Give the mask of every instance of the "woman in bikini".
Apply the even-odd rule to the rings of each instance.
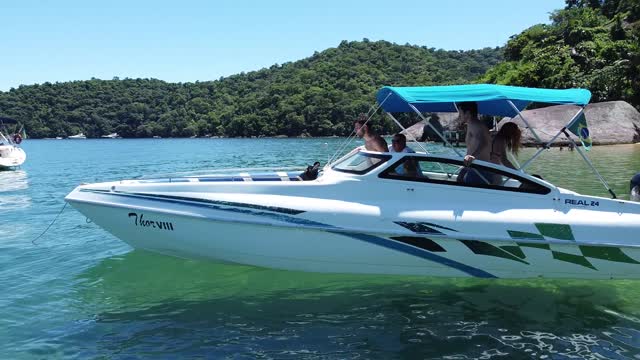
[[[516,123],[510,122],[506,122],[501,128],[493,139],[491,146],[490,161],[496,164],[500,164],[508,167],[516,170],[516,167],[508,160],[507,152],[511,151],[516,157],[520,149],[521,131]]]

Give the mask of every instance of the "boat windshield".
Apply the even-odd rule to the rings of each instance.
[[[390,155],[366,153],[358,151],[358,152],[346,157],[334,165],[332,169],[337,171],[361,175],[366,173],[382,164],[391,158]]]

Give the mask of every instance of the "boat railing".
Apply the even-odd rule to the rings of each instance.
[[[144,175],[134,178],[135,180],[174,179],[184,179],[210,177],[220,177],[234,175],[255,174],[253,175],[266,174],[273,174],[279,172],[298,172],[302,173],[305,169],[305,167],[299,166],[290,166],[288,167],[262,167],[240,168],[228,168],[204,169],[191,171],[164,173],[160,173],[148,175]]]
[[[5,136],[3,130],[2,132],[0,128],[0,141],[1,143],[12,144],[12,141]]]

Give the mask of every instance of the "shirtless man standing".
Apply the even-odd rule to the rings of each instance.
[[[370,151],[387,152],[388,150],[388,146],[386,142],[382,137],[371,130],[369,128],[366,124],[366,116],[361,115],[357,121],[354,124],[355,131],[357,136],[364,139],[365,143],[365,149]]]
[[[469,166],[475,159],[486,161],[490,161],[491,143],[491,138],[488,127],[478,118],[478,113],[477,104],[474,102],[463,102],[457,104],[460,119],[467,123],[466,137],[465,140],[467,149],[467,153],[464,159],[465,166]]]

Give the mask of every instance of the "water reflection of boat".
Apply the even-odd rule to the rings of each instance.
[[[31,197],[22,190],[28,189],[28,177],[26,172],[22,170],[17,170],[15,171],[8,171],[0,172],[0,214],[15,210],[27,208],[31,205]],[[10,235],[5,233],[14,230],[11,226],[0,226],[0,237],[3,238]]]
[[[26,172],[22,170],[15,170],[17,171],[5,172],[0,172],[0,192],[7,192],[14,191],[23,190],[28,188],[28,177]]]
[[[129,180],[79,186],[66,197],[67,201],[94,222],[135,247],[186,258],[201,258],[280,269],[322,272],[523,278],[540,277],[606,279],[615,278],[640,278],[640,203],[582,195],[559,187],[525,172],[528,165],[563,134],[572,141],[568,130],[580,121],[580,137],[587,141],[586,121],[582,115],[591,95],[589,91],[580,89],[558,90],[535,89],[488,85],[467,85],[447,87],[383,88],[377,94],[379,105],[394,122],[393,112],[414,112],[421,117],[430,112],[456,112],[456,103],[475,101],[481,114],[522,118],[521,111],[531,103],[576,104],[576,113],[549,143],[517,169],[478,160],[466,167],[458,150],[454,156],[428,153],[379,153],[357,148],[325,167],[321,176],[315,181],[300,181],[295,175],[282,172],[266,175],[206,176]],[[477,173],[478,181],[470,183],[458,178],[462,171]],[[400,167],[421,170],[401,174]],[[577,150],[594,170],[587,158],[577,146]],[[615,195],[600,176],[608,191]]]
[[[361,300],[362,293],[374,292],[403,294],[407,296],[419,294],[422,298],[439,293],[456,297],[461,294],[451,294],[452,285],[459,291],[477,295],[465,297],[467,303],[476,304],[469,309],[485,309],[497,304],[513,303],[514,306],[541,302],[540,307],[548,310],[557,308],[546,303],[557,297],[574,297],[586,303],[599,305],[620,304],[617,288],[618,284],[614,282],[599,282],[597,292],[586,280],[563,281],[535,280],[527,282],[479,282],[473,279],[427,279],[420,277],[403,277],[402,285],[393,277],[377,277],[349,274],[319,274],[281,271],[210,262],[191,262],[185,267],[185,260],[153,254],[149,252],[135,250],[124,254],[102,259],[95,265],[83,271],[79,278],[92,286],[84,287],[90,299],[116,309],[131,308],[134,302],[146,307],[150,304],[166,303],[178,299],[184,300],[186,296],[193,300],[232,299],[247,298],[256,301],[272,299],[286,299],[299,301],[304,298],[320,300],[330,296],[347,297],[351,296]],[[520,314],[531,314],[541,321],[544,312],[524,311]],[[437,303],[452,305],[457,302],[448,299]],[[300,296],[301,292],[308,293],[308,297]]]
[[[627,282],[551,281],[547,279],[522,281],[479,281],[471,279],[445,279],[412,277],[366,276],[298,273],[203,262],[190,262],[140,251],[103,259],[77,275],[74,285],[78,308],[94,315],[87,327],[110,325],[113,332],[119,331],[112,326],[128,326],[143,319],[149,324],[144,333],[150,344],[177,342],[184,343],[209,341],[213,323],[220,328],[219,338],[243,339],[245,345],[257,340],[256,347],[267,353],[274,336],[286,335],[300,348],[314,347],[318,332],[330,332],[335,339],[380,339],[391,333],[396,334],[384,345],[391,349],[413,347],[410,358],[443,358],[452,353],[449,346],[440,350],[417,345],[411,340],[429,336],[428,329],[438,323],[437,338],[446,341],[465,336],[456,349],[456,353],[481,356],[477,344],[496,339],[505,358],[523,358],[534,352],[540,357],[575,357],[614,358],[612,348],[621,353],[637,351],[636,338],[638,323],[623,317],[634,319],[636,304],[634,287]],[[131,336],[114,336],[109,344],[114,350],[130,347]],[[206,348],[206,357],[216,358],[226,356],[227,348]],[[187,327],[189,331],[167,331],[167,326],[154,326],[160,323]],[[362,358],[371,358],[370,346],[358,346]],[[526,330],[512,324],[526,324],[527,329],[547,329],[543,332]],[[357,350],[349,351],[349,357],[356,357]],[[614,337],[617,345],[609,345]],[[377,299],[363,303],[363,299]],[[282,319],[293,319],[283,324]],[[274,324],[279,327],[274,334]]]
[[[0,170],[14,169],[22,165],[26,160],[26,154],[20,145],[24,137],[24,128],[16,120],[8,118],[0,118]],[[9,129],[9,124],[13,124],[13,129]]]

